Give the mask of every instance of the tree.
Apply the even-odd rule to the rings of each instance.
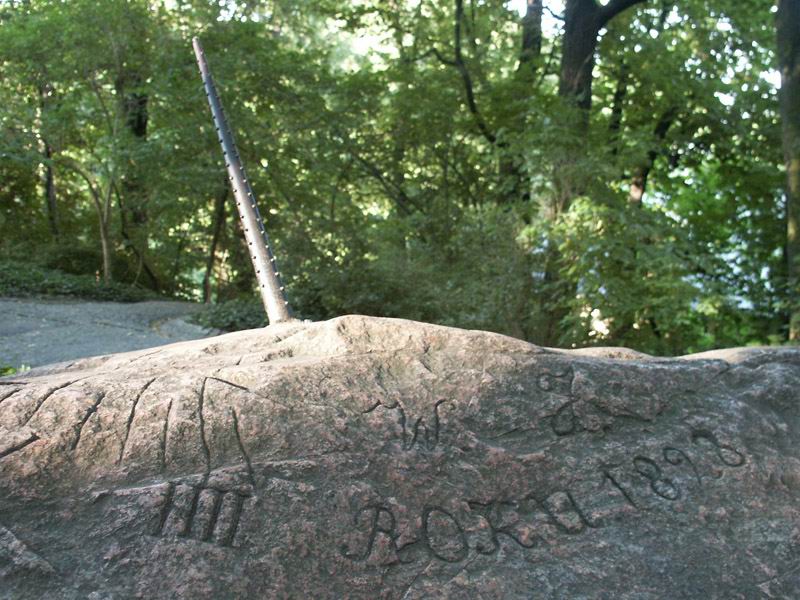
[[[783,143],[786,178],[785,198],[786,204],[786,241],[787,297],[789,301],[789,339],[795,341],[800,340],[800,0],[779,0],[776,19],[777,25],[777,35],[778,63],[781,75],[780,103],[783,134]]]

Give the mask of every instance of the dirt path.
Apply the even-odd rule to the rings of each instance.
[[[90,302],[62,300],[0,299],[0,365],[19,366],[37,366],[91,356],[142,349],[179,341],[207,337],[210,333],[198,326],[186,322],[183,318],[198,310],[200,305],[182,302],[164,301],[152,301],[136,303]]]

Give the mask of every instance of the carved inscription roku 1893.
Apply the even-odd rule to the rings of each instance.
[[[579,534],[590,528],[597,528],[604,525],[592,519],[570,489],[560,489],[542,497],[534,491],[516,499],[496,499],[489,501],[461,498],[472,514],[464,517],[483,519],[489,531],[488,539],[470,539],[458,515],[442,506],[432,504],[424,507],[420,515],[420,530],[412,534],[412,541],[399,545],[401,536],[394,513],[387,503],[372,503],[364,505],[355,512],[351,523],[362,534],[360,547],[345,542],[341,547],[341,555],[353,561],[367,561],[373,553],[379,535],[386,536],[400,563],[414,562],[416,555],[410,551],[421,547],[428,557],[447,562],[459,562],[465,559],[472,548],[479,554],[493,554],[499,551],[501,537],[527,550],[536,546],[535,519],[527,526],[509,525],[503,514],[510,511],[518,515],[538,515],[563,534]],[[701,486],[703,477],[692,455],[696,453],[709,453],[719,467],[711,467],[711,475],[715,480],[723,475],[719,469],[743,467],[747,458],[732,446],[720,442],[716,434],[706,429],[693,429],[690,435],[692,450],[666,446],[656,458],[637,453],[625,464],[602,465],[599,470],[600,492],[619,494],[623,500],[637,511],[647,510],[641,500],[648,493],[665,502],[674,502],[682,497],[683,491],[674,477],[667,476],[664,469],[687,468],[691,479]]]

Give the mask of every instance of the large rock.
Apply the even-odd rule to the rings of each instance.
[[[745,349],[666,360],[627,351],[566,352],[542,349],[504,336],[387,319],[345,317],[318,324],[295,323],[36,370],[17,378],[0,379],[0,598],[137,598],[493,598],[797,598],[800,594],[800,349]]]

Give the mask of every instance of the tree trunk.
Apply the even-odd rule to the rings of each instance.
[[[227,179],[222,190],[215,201],[212,239],[206,264],[206,268],[203,280],[203,303],[210,303],[212,295],[211,288],[211,283],[212,275],[216,259],[216,251],[225,221],[225,207],[229,191]]]
[[[45,166],[45,190],[48,219],[52,235],[57,239],[60,237],[60,231],[58,215],[57,198],[54,170],[50,162],[52,158],[52,149],[46,139],[44,139],[44,155],[47,162]]]
[[[588,112],[591,107],[592,97],[592,74],[599,31],[604,24],[600,7],[595,0],[567,0],[565,14],[565,28],[562,46],[562,55],[559,79],[559,95],[569,100],[581,109],[583,117],[580,124],[582,128],[588,128]]]
[[[147,225],[148,221],[148,195],[141,167],[136,164],[132,160],[128,160],[125,169],[125,176],[120,183],[121,191],[129,217],[125,232],[126,240],[140,260],[145,266],[148,243]],[[131,135],[135,146],[145,143],[147,138],[149,115],[148,108],[149,96],[136,90],[141,86],[142,78],[139,73],[124,70],[115,80],[114,84],[118,102],[118,109],[126,128]],[[150,271],[148,274],[158,290],[158,283]]]
[[[618,76],[612,103],[610,124],[609,122],[611,153],[614,156],[618,156],[620,149],[622,123],[623,119],[624,105],[627,95],[627,91],[630,73],[630,69],[628,63],[623,59],[619,68]]]
[[[112,276],[111,246],[110,239],[108,221],[106,218],[101,215],[99,220],[100,226],[101,248],[102,252],[103,274],[103,281],[107,284],[111,282]]]
[[[527,6],[526,13],[522,20],[522,41],[518,71],[528,75],[532,75],[536,72],[536,67],[541,55],[541,50],[543,37],[542,30],[543,0],[527,0]]]
[[[109,227],[111,211],[111,196],[115,185],[113,179],[108,184],[108,189],[105,198],[100,197],[99,186],[95,183],[90,175],[84,170],[79,165],[76,161],[70,160],[65,164],[83,179],[87,185],[93,201],[98,218],[101,242],[103,277],[104,282],[109,283],[112,278],[112,247]]]
[[[653,135],[658,145],[648,150],[646,159],[640,164],[635,167],[634,170],[629,191],[629,202],[634,206],[640,207],[646,190],[648,179],[658,157],[659,153],[658,146],[662,145],[666,138],[667,134],[675,119],[678,112],[677,108],[672,107],[663,114],[656,126]]]
[[[125,243],[126,249],[130,249],[136,258],[140,266],[140,269],[144,271],[151,283],[152,289],[157,292],[161,292],[162,288],[161,284],[153,269],[138,248],[131,238],[128,228],[125,204],[117,186],[115,184],[114,189],[118,204],[120,217],[120,234]],[[138,281],[138,273],[136,278]]]
[[[783,145],[787,179],[785,194],[787,227],[786,234],[786,260],[789,308],[789,339],[795,341],[800,340],[800,211],[797,206],[800,201],[800,0],[779,0],[777,16],[777,45],[779,66],[781,74],[780,105],[783,134]]]
[[[52,148],[44,134],[44,125],[41,126],[42,133],[41,136],[45,161],[45,178],[44,183],[47,212],[50,229],[53,237],[58,238],[60,234],[59,222],[57,208],[57,199],[54,172],[51,162],[53,156],[53,152]],[[41,120],[44,124],[48,101],[48,96],[53,93],[53,87],[49,84],[38,85],[39,102],[39,106],[41,113]]]

